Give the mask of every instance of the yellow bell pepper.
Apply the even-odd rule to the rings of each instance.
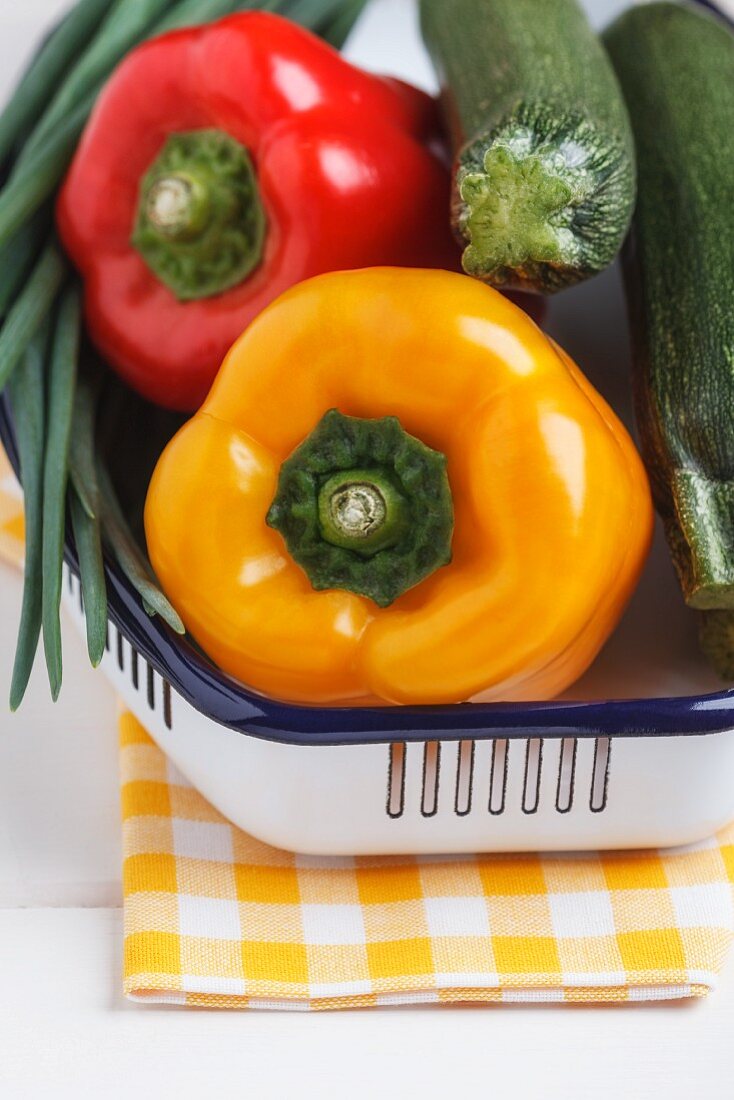
[[[464,276],[438,271],[377,269],[321,276],[295,287],[266,309],[232,348],[203,407],[166,447],[151,481],[144,518],[152,566],[191,634],[222,669],[269,696],[301,703],[386,701],[401,704],[548,698],[566,688],[587,668],[617,622],[641,572],[651,539],[652,509],[646,475],[632,441],[614,414],[574,365],[518,307],[492,289]]]

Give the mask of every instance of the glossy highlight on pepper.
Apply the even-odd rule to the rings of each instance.
[[[151,481],[145,512],[147,544],[155,572],[192,635],[221,668],[257,690],[279,699],[314,704],[381,700],[397,704],[446,703],[475,698],[503,700],[544,699],[561,692],[585,670],[613,629],[638,579],[650,544],[652,513],[647,477],[628,433],[577,368],[520,309],[497,292],[467,277],[445,272],[384,268],[320,276],[292,289],[266,310],[233,346],[203,407],[166,447]],[[386,607],[345,588],[316,591],[281,535],[265,521],[277,493],[281,468],[330,410],[365,421],[395,416],[406,433],[445,458],[454,514],[451,564],[436,569]]]
[[[313,35],[285,19],[264,12],[244,12],[211,24],[166,34],[133,50],[116,70],[98,99],[59,196],[56,221],[66,250],[84,277],[86,322],[92,340],[127,383],[151,402],[188,412],[200,406],[229,347],[260,311],[291,285],[322,272],[380,264],[457,267],[459,256],[448,225],[449,172],[434,149],[439,126],[434,100],[402,82],[362,72]]]

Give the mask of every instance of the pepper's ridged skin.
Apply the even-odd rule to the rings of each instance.
[[[63,244],[86,280],[86,319],[92,339],[128,384],[155,403],[188,411],[200,406],[229,347],[256,315],[288,287],[318,273],[381,264],[458,267],[458,253],[448,225],[450,174],[432,148],[438,127],[434,100],[407,85],[359,71],[320,40],[290,22],[262,12],[237,14],[210,25],[167,34],[134,50],[116,70],[97,103],[60,195],[56,215]]]
[[[201,411],[175,437],[162,455],[151,482],[145,514],[148,548],[156,573],[194,638],[223,669],[259,691],[290,701],[309,703],[379,700],[402,704],[458,702],[480,695],[497,700],[543,699],[561,692],[585,670],[615,625],[639,577],[651,538],[652,508],[646,475],[632,442],[619,421],[574,365],[521,310],[496,291],[468,277],[450,273],[382,268],[321,276],[290,290],[260,316],[231,350]],[[454,515],[452,559],[385,608],[347,590],[316,591],[266,518],[278,491],[279,470],[331,409],[362,419],[397,417],[403,430],[446,458]]]

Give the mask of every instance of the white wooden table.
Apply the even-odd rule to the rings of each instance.
[[[291,1095],[337,1097],[462,1097],[471,1093],[534,1100],[641,1097],[731,1096],[734,1019],[734,956],[730,960],[719,990],[708,1001],[696,1004],[597,1008],[521,1007],[413,1008],[328,1014],[226,1013],[132,1005],[121,998],[121,904],[115,699],[102,678],[89,669],[83,647],[70,629],[65,632],[65,680],[60,702],[53,708],[40,665],[21,713],[11,718],[5,709],[21,590],[19,576],[0,565],[0,1097],[153,1096],[247,1095],[260,1100]],[[0,7],[0,102],[39,33],[63,7],[62,0],[2,0]],[[385,41],[385,68],[401,69],[401,46],[395,39]],[[376,0],[377,4],[405,7],[410,0]],[[597,16],[614,6],[601,0],[593,5]]]

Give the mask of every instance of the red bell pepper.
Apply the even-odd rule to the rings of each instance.
[[[312,275],[334,270],[380,265],[456,267],[457,250],[448,230],[449,177],[433,146],[436,123],[433,100],[405,83],[360,72],[313,35],[274,15],[246,12],[203,27],[168,34],[139,47],[122,62],[99,98],[58,200],[57,221],[64,246],[85,278],[86,317],[91,338],[126,382],[152,401],[179,410],[194,410],[202,402],[228,348],[257,314],[286,288]]]

